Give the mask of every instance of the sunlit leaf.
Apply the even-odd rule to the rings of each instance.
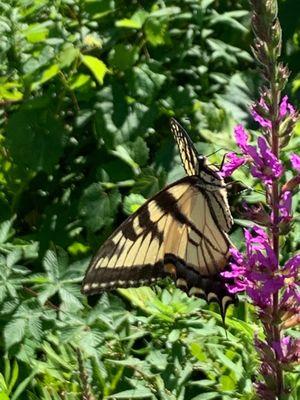
[[[84,64],[92,73],[96,79],[98,83],[102,85],[104,80],[104,78],[108,70],[104,62],[97,58],[93,56],[87,55],[81,55],[81,58]]]

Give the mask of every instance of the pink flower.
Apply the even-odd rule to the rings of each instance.
[[[287,95],[282,98],[282,99],[279,110],[279,115],[282,120],[287,114],[293,115],[296,112],[294,107],[288,102],[288,97]]]
[[[292,164],[292,167],[298,172],[300,172],[300,156],[294,153],[293,152],[290,156],[290,160]]]
[[[242,125],[237,125],[234,130],[235,139],[238,146],[247,153],[247,149],[249,138],[249,137]]]
[[[251,110],[251,114],[254,120],[259,123],[261,127],[265,128],[272,129],[272,122],[270,120],[266,119],[261,116],[253,109]]]
[[[279,205],[280,216],[283,218],[289,218],[291,217],[292,199],[292,194],[290,191],[286,191],[281,195]]]
[[[234,171],[243,164],[245,163],[245,158],[241,157],[238,157],[235,152],[231,152],[226,155],[226,159],[228,159],[228,162],[224,163],[224,164],[221,171],[220,172],[222,177],[226,177],[231,176]]]
[[[264,230],[255,226],[252,230],[245,230],[246,248],[246,254],[245,256],[233,247],[230,251],[232,258],[230,265],[231,270],[221,273],[225,278],[229,278],[234,281],[226,284],[228,289],[231,293],[236,293],[241,291],[245,291],[256,305],[263,309],[267,306],[271,305],[272,301],[272,295],[284,286],[285,281],[284,276],[276,274],[278,266],[278,260],[269,242],[268,236]]]
[[[275,155],[273,154],[266,141],[264,137],[258,137],[258,149],[253,146],[248,146],[248,153],[252,158],[254,163],[251,169],[252,175],[262,180],[266,184],[272,184],[272,181],[278,179],[282,175],[283,171],[282,165]]]
[[[264,137],[259,137],[257,142],[259,146],[248,145],[249,137],[242,125],[237,125],[234,132],[237,145],[238,145],[244,154],[244,158],[240,158],[232,156],[231,160],[225,170],[224,176],[231,171],[237,168],[238,164],[242,164],[251,159],[252,159],[252,163],[251,172],[253,176],[262,180],[265,184],[269,185],[283,174],[283,166],[271,150]]]
[[[287,336],[282,338],[279,342],[274,342],[273,341],[272,346],[279,360],[284,363],[296,362],[299,360],[300,356],[300,339],[296,339],[289,336]]]

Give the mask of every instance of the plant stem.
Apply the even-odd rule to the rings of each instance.
[[[277,90],[276,85],[276,67],[271,69],[273,71],[270,87],[272,106],[272,135],[271,140],[272,150],[275,156],[279,159],[279,126],[278,117],[279,111],[280,91]],[[273,221],[272,236],[273,250],[276,256],[277,260],[279,260],[279,226],[278,228],[279,220],[279,188],[278,181],[272,181],[271,202],[273,214]],[[279,316],[278,317],[279,307],[278,309],[279,301],[279,293],[278,291],[273,295],[272,316],[273,340],[276,342],[280,342]],[[283,375],[280,361],[276,354],[276,375],[277,379],[276,382],[277,386],[276,390],[278,399],[281,399],[283,394]],[[279,269],[279,261],[276,268]]]

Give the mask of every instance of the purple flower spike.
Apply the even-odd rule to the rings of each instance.
[[[298,172],[300,172],[300,156],[294,153],[293,152],[290,156],[290,160],[292,164],[292,167]]]
[[[279,115],[282,120],[287,114],[293,115],[294,113],[295,115],[295,109],[288,101],[288,96],[284,96],[282,99],[279,110]]]
[[[223,166],[222,170],[220,172],[222,177],[226,177],[231,176],[233,172],[243,164],[244,164],[246,160],[242,157],[238,157],[235,152],[231,152],[226,155],[226,159],[228,159],[228,163],[227,161]]]

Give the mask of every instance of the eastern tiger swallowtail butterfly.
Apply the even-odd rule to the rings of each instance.
[[[89,295],[112,289],[146,285],[168,276],[174,279],[176,286],[189,294],[202,297],[209,301],[218,301],[223,318],[228,305],[234,301],[234,296],[228,292],[220,273],[228,264],[230,256],[229,249],[232,245],[227,233],[231,228],[233,221],[227,199],[226,185],[215,167],[208,166],[206,157],[199,155],[186,131],[175,119],[171,119],[171,130],[176,140],[187,176],[169,185],[143,204],[135,213],[128,217],[104,243],[91,261],[82,285],[82,292]]]

